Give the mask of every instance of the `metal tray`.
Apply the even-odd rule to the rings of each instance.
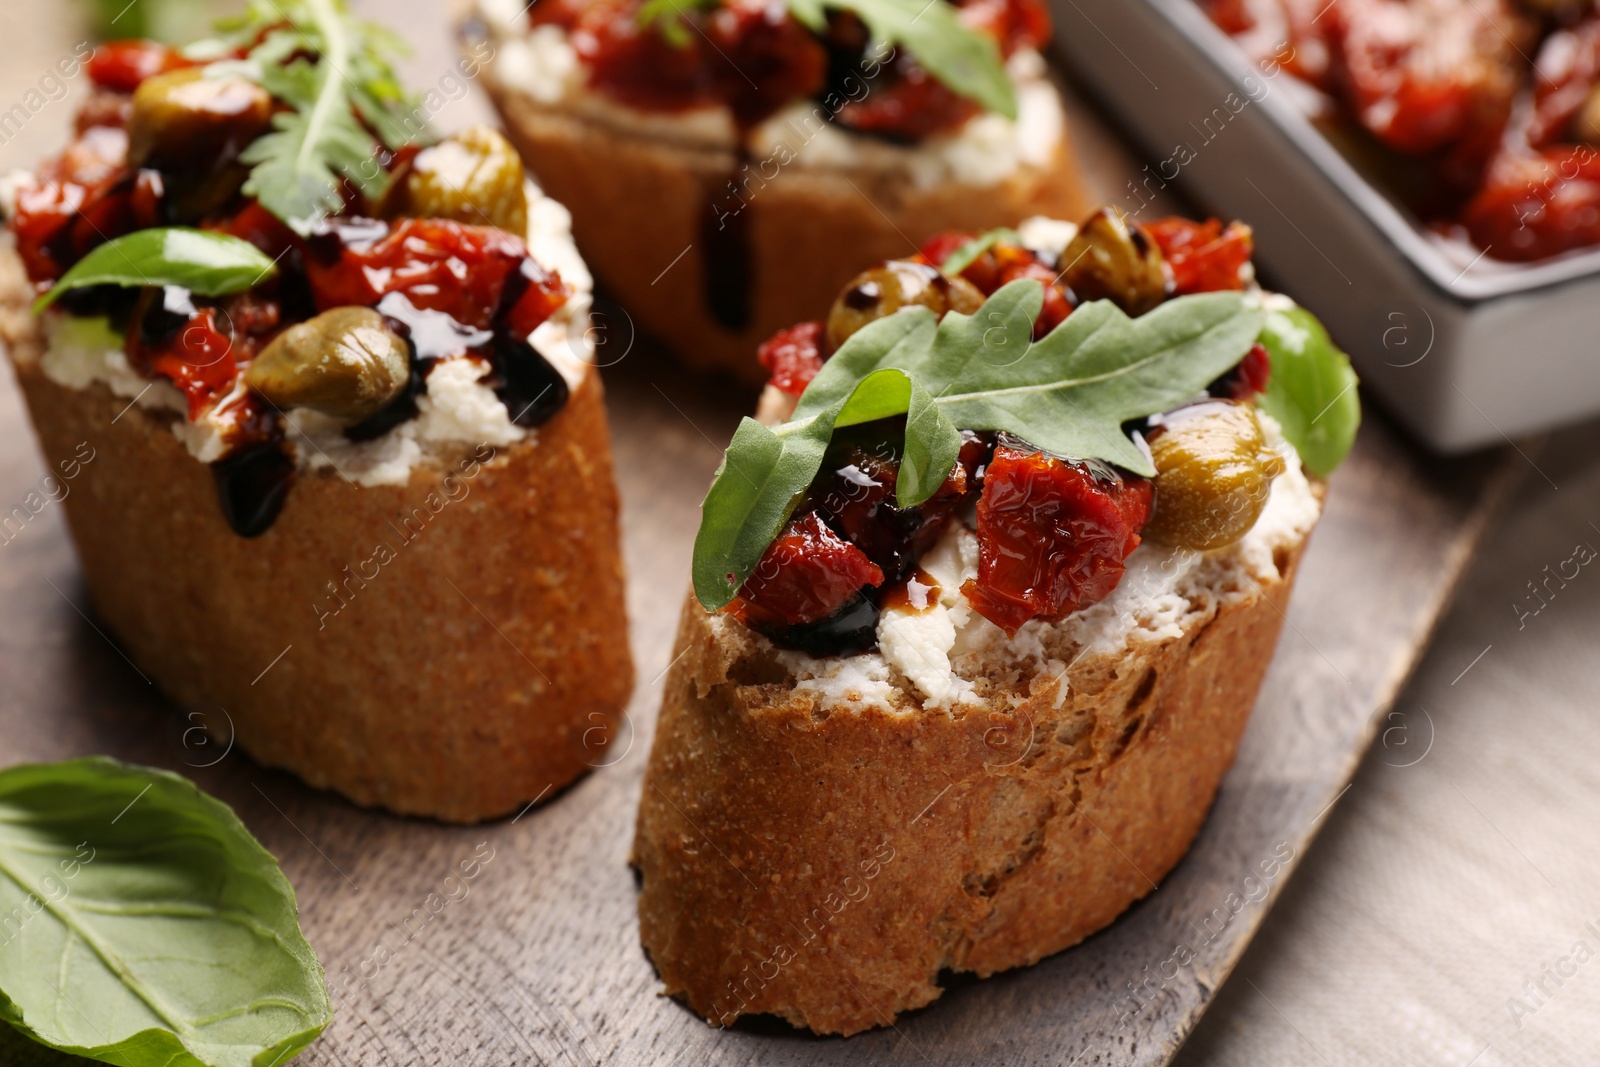
[[[1245,220],[1257,230],[1257,264],[1273,283],[1315,311],[1354,359],[1365,382],[1415,435],[1438,451],[1461,451],[1600,414],[1600,360],[1593,354],[1600,331],[1600,250],[1585,250],[1535,264],[1510,264],[1459,252],[1429,233],[1346,159],[1306,116],[1291,74],[1258,64],[1209,20],[1194,0],[1052,0],[1057,46],[1072,74],[1110,109],[1150,162],[1125,185],[1118,204],[1136,214],[1153,191],[1172,186],[1220,215]]]

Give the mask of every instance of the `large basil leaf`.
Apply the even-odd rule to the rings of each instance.
[[[243,291],[273,276],[278,270],[273,260],[247,241],[230,235],[182,227],[159,227],[137,231],[99,245],[70,268],[33,306],[36,314],[69,290],[103,284],[131,287],[167,285],[180,286],[202,296],[219,296]]]
[[[896,485],[897,503],[911,507],[929,498],[953,468],[960,444],[959,429],[1009,431],[1052,453],[1107,460],[1136,473],[1154,475],[1150,459],[1121,428],[1124,422],[1177,407],[1240,361],[1262,330],[1263,312],[1236,292],[1179,297],[1134,320],[1106,301],[1085,304],[1037,344],[1031,340],[1032,326],[1042,307],[1043,287],[1035,280],[1017,280],[999,289],[971,316],[950,312],[939,321],[927,308],[907,308],[874,322],[854,334],[822,368],[800,399],[791,421],[770,430],[747,418],[740,426],[705,501],[694,557],[694,588],[703,605],[713,611],[729,603],[790,516],[816,474],[835,428],[897,415],[907,415],[903,461]]]
[[[230,809],[179,776],[96,757],[53,764],[25,765],[0,772],[0,1017],[38,1042],[77,1055],[129,1067],[267,1067],[284,1063],[313,1040],[332,1018],[321,966],[299,929],[294,891],[271,855],[258,844]]]
[[[1323,325],[1310,313],[1298,307],[1268,311],[1259,340],[1271,357],[1271,375],[1258,406],[1278,422],[1308,469],[1325,478],[1341,463],[1352,447],[1361,417],[1356,376],[1346,355],[1334,345]]]

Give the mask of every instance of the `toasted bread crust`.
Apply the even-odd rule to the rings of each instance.
[[[492,75],[483,80],[512,140],[546,192],[571,210],[575,238],[605,291],[623,305],[642,327],[671,346],[680,359],[696,368],[724,370],[757,384],[765,374],[750,354],[776,331],[808,319],[831,306],[840,289],[867,264],[911,255],[924,238],[948,230],[982,231],[1015,224],[1032,214],[1075,219],[1088,210],[1064,135],[1049,166],[1024,165],[999,184],[983,187],[952,183],[921,190],[900,174],[755,164],[746,173],[733,152],[646,139],[538,102],[499,83]],[[716,320],[707,307],[704,219],[712,201],[747,173],[755,175],[743,214],[749,252],[750,320],[745,328],[731,331]]]
[[[709,1021],[726,1024],[743,1014],[770,1013],[817,1032],[849,1034],[883,1024],[940,996],[937,975],[945,968],[985,975],[1036,961],[1083,940],[1154,889],[1188,849],[1232,760],[1279,634],[1302,544],[1279,560],[1280,578],[1190,619],[1180,637],[1121,655],[1088,655],[1072,667],[1064,695],[1056,677],[1025,678],[1012,692],[992,691],[986,708],[956,713],[930,709],[826,708],[784,683],[770,646],[741,629],[719,628],[693,599],[686,605],[641,800],[633,859],[641,874],[641,937],[666,987]]]
[[[592,369],[561,412],[530,437],[475,465],[471,447],[449,461],[419,465],[405,486],[360,487],[327,470],[298,473],[281,516],[260,538],[242,539],[223,521],[211,468],[191,457],[170,431],[170,415],[150,412],[96,384],[81,390],[57,385],[39,367],[44,341],[10,250],[0,265],[0,336],[6,341],[47,463],[53,468],[85,443],[94,450],[65,499],[67,519],[97,612],[139,669],[182,705],[203,712],[208,729],[232,730],[239,746],[262,763],[282,767],[362,804],[463,823],[500,815],[577,777],[598,760],[632,690],[615,490],[600,381]],[[378,545],[388,545],[392,559],[375,560]]]

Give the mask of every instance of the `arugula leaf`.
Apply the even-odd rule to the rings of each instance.
[[[1003,227],[985,232],[968,240],[953,250],[938,267],[945,276],[954,277],[959,275],[988,249],[1001,242],[1016,244],[1022,244],[1020,235],[1014,229]]]
[[[230,235],[182,227],[159,227],[136,231],[101,244],[72,266],[32,307],[36,314],[72,289],[110,283],[125,287],[177,285],[203,296],[220,296],[245,290],[277,274],[276,263],[247,241]]]
[[[741,423],[702,507],[702,524],[695,546],[693,573],[696,595],[709,611],[730,603],[815,478],[834,429],[896,415],[907,415],[904,455],[896,486],[896,502],[905,508],[926,501],[953,469],[960,443],[958,428],[1010,432],[1047,451],[1083,459],[1098,458],[1147,476],[1155,473],[1149,457],[1122,431],[1122,423],[1177,407],[1240,361],[1262,331],[1264,313],[1237,292],[1179,297],[1134,320],[1105,300],[1083,305],[1046,337],[1033,343],[1030,332],[1044,300],[1040,282],[1023,279],[1002,287],[971,316],[953,312],[938,320],[927,308],[905,308],[858,331],[829,360],[803,394],[790,421],[770,430],[748,419]]]
[[[322,218],[341,209],[340,183],[347,178],[370,197],[377,197],[387,180],[385,168],[373,164],[381,149],[361,120],[376,130],[384,148],[398,149],[422,131],[406,122],[410,102],[391,69],[388,56],[403,52],[401,41],[383,28],[350,17],[342,0],[251,0],[245,16],[222,22],[224,43],[251,49],[246,66],[265,89],[290,109],[274,115],[273,129],[247,146],[240,159],[253,167],[243,190],[303,235]]]
[[[276,863],[228,807],[177,775],[97,758],[14,767],[0,773],[0,1018],[44,1046],[126,1067],[259,1067],[282,1064],[313,1041],[331,1019],[331,1009],[321,966],[299,929],[294,891]]]
[[[1266,392],[1258,402],[1262,410],[1275,419],[1307,467],[1324,478],[1340,464],[1351,449],[1361,418],[1356,376],[1346,355],[1334,345],[1325,328],[1309,311],[1296,307],[1286,310],[1269,310],[1259,340],[1271,356],[1271,371]]]
[[[961,23],[955,7],[944,0],[786,0],[792,16],[816,34],[825,31],[827,8],[855,13],[865,23],[872,37],[906,49],[927,72],[958,94],[970,98],[989,110],[1014,119],[1018,111],[1015,92],[995,40]]]

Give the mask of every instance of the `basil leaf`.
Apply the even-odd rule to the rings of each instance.
[[[781,436],[751,418],[742,419],[702,506],[702,522],[695,541],[692,574],[697,597],[712,611],[730,603],[782,528],[819,469],[831,435],[831,420],[812,420],[808,432]]]
[[[229,808],[177,775],[90,757],[53,764],[18,766],[0,773],[0,1017],[34,1040],[68,1053],[129,1067],[258,1067],[281,1064],[312,1042],[331,1019],[331,1009],[320,964],[299,930],[294,892],[271,855],[259,845]]]
[[[927,72],[956,93],[976,101],[987,110],[1015,119],[1017,114],[1016,95],[995,40],[963,24],[954,6],[944,0],[788,0],[789,11],[797,20],[819,35],[826,30],[826,9],[852,12],[862,19],[873,38],[905,48]]]
[[[1271,357],[1271,372],[1265,394],[1258,401],[1259,407],[1279,423],[1287,439],[1309,469],[1324,478],[1340,464],[1351,449],[1361,418],[1356,376],[1346,355],[1334,345],[1325,328],[1309,311],[1296,307],[1268,312],[1259,339]]]
[[[938,267],[945,276],[954,277],[959,275],[989,248],[1002,241],[1021,245],[1020,235],[1013,229],[1004,227],[991,230],[972,238],[955,248]]]
[[[181,227],[160,227],[136,231],[97,246],[69,269],[50,290],[36,300],[32,309],[37,314],[69,290],[103,284],[129,287],[169,285],[180,286],[202,296],[218,296],[243,291],[277,274],[275,262],[247,241],[226,234]]]
[[[770,431],[747,418],[735,436],[706,500],[694,558],[694,585],[704,607],[714,611],[729,603],[788,519],[816,475],[834,429],[897,415],[907,416],[902,462],[896,485],[897,502],[905,508],[927,500],[953,469],[961,443],[958,429],[1010,431],[1042,449],[1082,459],[1098,458],[1148,476],[1155,474],[1149,458],[1122,430],[1122,423],[1177,407],[1241,360],[1261,332],[1265,314],[1238,292],[1179,297],[1134,320],[1104,300],[1085,304],[1037,344],[1030,337],[1044,298],[1040,282],[1024,279],[1004,285],[971,316],[952,312],[939,320],[925,307],[904,308],[857,331],[824,365],[798,402],[792,420]]]

